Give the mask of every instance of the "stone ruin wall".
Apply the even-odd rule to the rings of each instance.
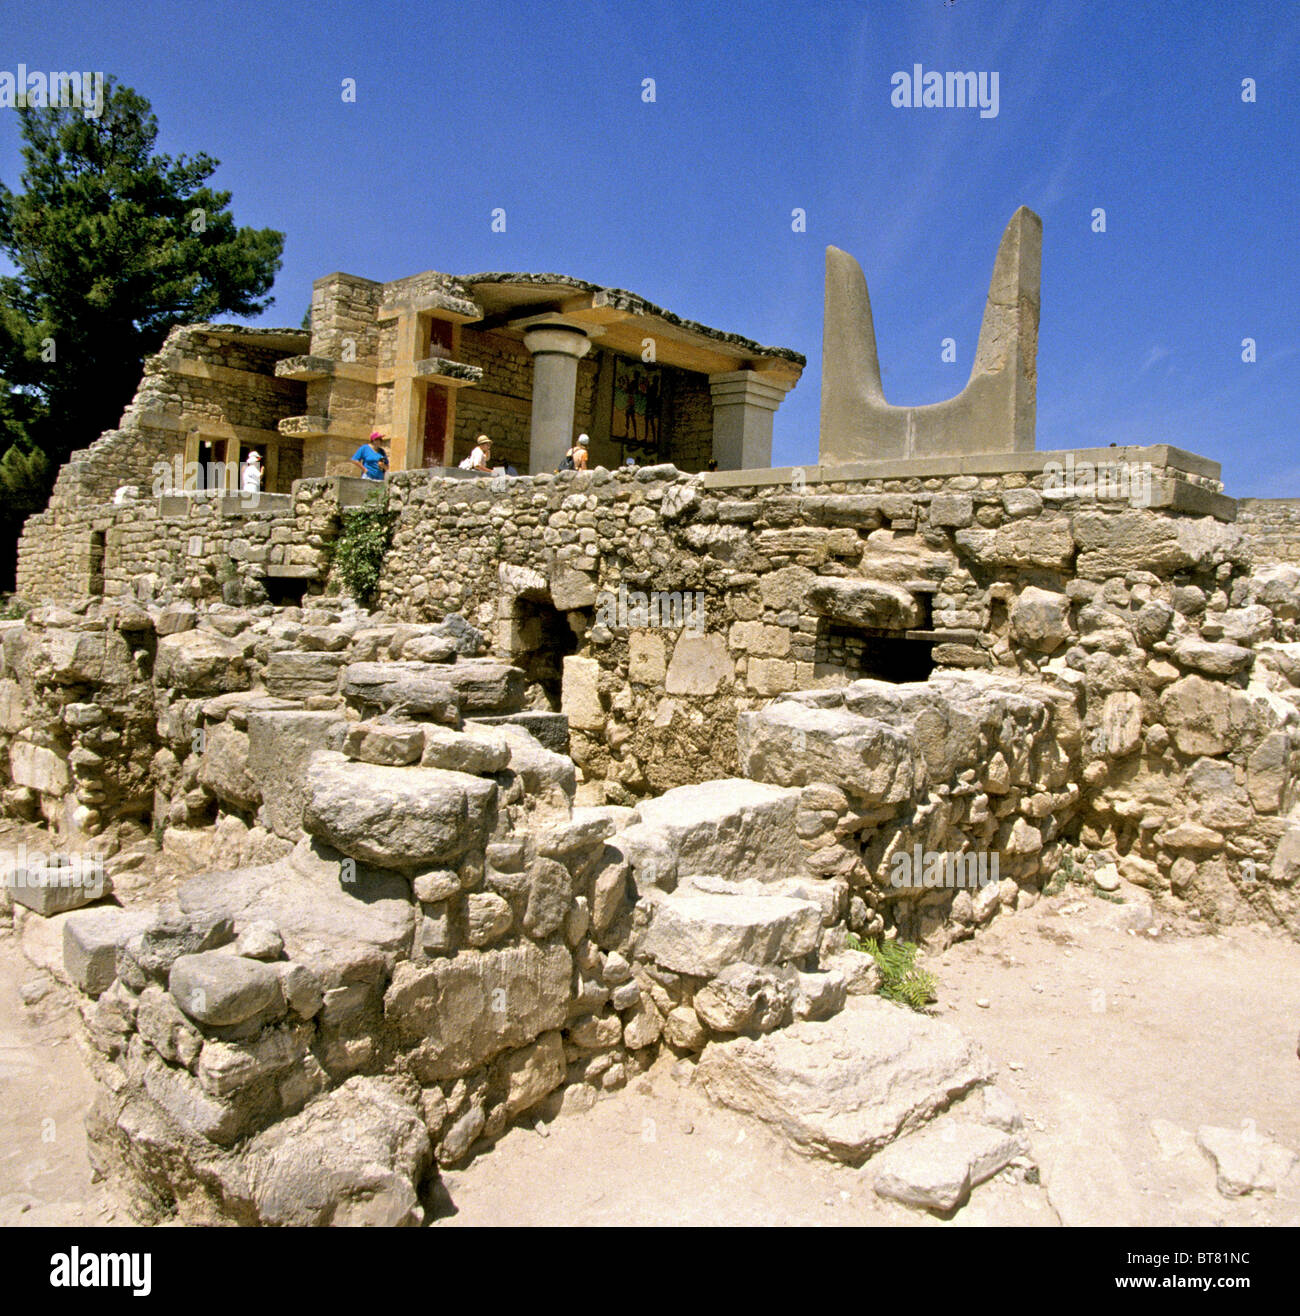
[[[1262,919],[1296,934],[1300,831],[1292,822],[1300,709],[1300,570],[1256,563],[1210,483],[1169,475],[1186,510],[1052,500],[1030,474],[749,483],[658,468],[491,481],[394,477],[389,495],[400,516],[374,614],[344,605],[326,572],[347,482],[309,481],[254,518],[207,498],[116,507],[105,601],[71,597],[4,626],[0,680],[0,761],[8,766],[7,811],[49,823],[71,849],[99,851],[121,893],[154,843],[178,877],[171,903],[93,907],[69,916],[63,943],[103,1090],[89,1127],[98,1164],[133,1184],[139,1211],[246,1221],[320,1223],[301,1168],[352,1125],[377,1129],[353,1195],[328,1218],[418,1219],[413,1188],[430,1162],[454,1164],[532,1112],[619,1087],[663,1049],[694,1056],[718,1040],[836,1014],[847,996],[879,985],[846,937],[892,930],[939,946],[1035,900],[1069,849],[1116,861],[1124,878],[1211,921]],[[913,630],[939,669],[925,682],[855,680],[830,632]],[[893,864],[920,852],[999,856],[999,881],[974,889],[896,888]],[[700,593],[704,627],[624,626],[596,611],[619,588]],[[303,609],[256,605],[258,579],[280,547],[314,577]],[[549,666],[537,650],[559,619],[574,649]],[[231,586],[214,552],[241,563]]]
[[[847,930],[878,934],[892,918],[893,892],[872,874],[908,819],[950,845],[964,828],[1043,826],[1042,790],[1068,818],[1076,763],[1069,696],[1004,678],[949,673],[930,687],[867,682],[767,705],[742,731],[752,775],[687,787],[633,807],[577,805],[577,773],[564,748],[564,718],[526,712],[523,671],[477,655],[487,638],[457,618],[434,625],[387,621],[353,610],[138,604],[127,597],[80,612],[48,605],[4,627],[0,653],[0,753],[10,769],[5,808],[47,822],[80,850],[101,854],[125,904],[98,904],[67,917],[63,972],[78,990],[100,1094],[88,1125],[97,1166],[124,1178],[140,1215],[273,1223],[335,1222],[408,1223],[419,1216],[412,1189],[431,1160],[453,1165],[545,1102],[580,1105],[646,1068],[662,1048],[696,1056],[712,1040],[835,1015],[849,995],[879,987],[868,959],[846,951]],[[950,915],[967,931],[1035,892],[1038,857],[1011,845],[1002,881],[940,913],[924,902],[931,933]],[[142,902],[129,894],[151,832],[176,877],[169,900]],[[301,1180],[317,1159],[304,1145],[360,1179],[340,1206]],[[350,1120],[377,1131],[359,1167],[333,1144],[338,1124]],[[15,926],[59,909],[30,907],[12,895]],[[997,797],[981,813],[979,782]]]
[[[1273,562],[1300,565],[1300,499],[1288,498],[1265,499],[1248,498],[1237,500],[1237,522],[1249,537],[1257,562]]]
[[[1069,815],[1031,839],[1021,827],[1013,844],[1045,849],[1038,866],[1050,870],[1062,833],[1117,856],[1125,876],[1156,892],[1175,893],[1214,919],[1263,918],[1295,927],[1287,884],[1262,881],[1286,832],[1296,754],[1294,568],[1255,563],[1249,535],[1208,515],[1043,497],[1043,476],[1020,472],[918,479],[739,484],[743,476],[689,477],[667,467],[483,482],[396,475],[389,492],[399,516],[377,603],[393,619],[425,622],[460,612],[491,635],[495,652],[524,669],[533,705],[563,710],[587,799],[626,806],[677,786],[746,772],[736,728],[777,695],[847,685],[870,636],[926,636],[890,641],[907,664],[1002,674],[1072,692],[1081,737],[1071,797],[1033,807]],[[155,502],[113,509],[105,587],[258,601],[268,566],[323,577],[340,520],[335,481],[301,481],[291,499],[251,516],[204,500],[179,500],[187,516],[161,519]],[[688,595],[699,605],[703,627],[638,625],[635,614],[605,626],[599,614],[620,595],[636,602],[636,591]],[[1209,476],[1168,475],[1182,501],[1223,510]],[[987,849],[1011,844],[1010,823],[980,836]],[[971,802],[978,818],[989,799]]]
[[[116,490],[128,485],[141,498],[150,499],[157,478],[156,463],[184,460],[187,432],[206,423],[218,434],[229,426],[274,432],[280,419],[301,408],[302,386],[274,378],[274,362],[288,353],[265,345],[259,331],[228,327],[186,326],[172,330],[162,351],[146,360],[141,385],[116,430],[106,432],[85,449],[75,451],[60,470],[47,509],[28,518],[18,548],[17,594],[24,597],[77,597],[87,594],[92,566],[91,535],[127,525],[136,514],[113,505]],[[288,443],[282,446],[280,479],[291,482],[300,468],[300,457]]]

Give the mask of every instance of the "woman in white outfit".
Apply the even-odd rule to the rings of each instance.
[[[243,467],[241,488],[243,493],[260,493],[263,475],[263,469],[260,456],[257,451],[253,450],[249,454]]]

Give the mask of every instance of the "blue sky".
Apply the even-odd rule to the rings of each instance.
[[[1045,221],[1038,399],[1039,448],[1169,441],[1222,462],[1229,494],[1300,495],[1300,113],[1300,9],[1277,1],[1140,3],[877,0],[872,3],[368,3],[0,3],[0,68],[93,69],[111,73],[152,100],[166,153],[205,151],[222,161],[213,183],[231,191],[237,222],[286,232],[286,256],[264,324],[299,324],[315,277],[337,269],[385,280],[427,269],[555,271],[628,288],[685,316],[804,352],[809,368],[777,415],[774,463],[809,464],[816,460],[824,246],[849,249],[866,270],[889,401],[926,404],[959,392],[970,369],[996,243],[1016,205],[1029,204]],[[890,76],[914,66],[999,73],[999,111],[893,108]],[[0,113],[0,177],[15,187],[19,169],[16,115]],[[956,339],[957,363],[941,362],[943,338]],[[493,208],[506,209],[506,233],[490,231]],[[807,211],[807,232],[792,232],[793,208]],[[356,103],[342,101],[342,79],[356,79]],[[1255,339],[1258,360],[1242,362],[1242,339]],[[1245,77],[1257,81],[1256,103],[1242,103]],[[1091,231],[1095,207],[1106,209],[1106,233]],[[642,101],[642,79],[655,79],[655,103]]]

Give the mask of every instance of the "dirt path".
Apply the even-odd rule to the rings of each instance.
[[[1027,1120],[1032,1148],[1049,1192],[995,1180],[979,1188],[950,1224],[882,1202],[871,1191],[869,1174],[797,1156],[762,1125],[712,1106],[697,1090],[674,1080],[672,1063],[662,1063],[625,1092],[583,1113],[563,1113],[541,1133],[518,1128],[490,1155],[443,1179],[451,1210],[442,1224],[758,1224],[1073,1225],[1300,1224],[1300,1203],[1294,1194],[1227,1199],[1217,1192],[1212,1164],[1194,1144],[1195,1131],[1205,1123],[1239,1130],[1249,1120],[1260,1133],[1300,1150],[1300,1063],[1295,1050],[1300,1018],[1300,947],[1272,933],[1238,928],[1219,935],[1132,934],[1116,927],[1130,916],[1130,909],[1092,897],[1065,896],[1008,917],[930,962],[940,981],[939,1013],[982,1042],[999,1067],[999,1084],[1016,1098]]]
[[[868,1173],[799,1156],[762,1124],[712,1106],[671,1058],[588,1110],[567,1109],[548,1124],[513,1129],[490,1154],[442,1177],[436,1225],[845,1224],[956,1227],[995,1224],[1300,1224],[1300,1202],[1294,1192],[1229,1200],[1216,1192],[1212,1165],[1193,1143],[1198,1126],[1246,1127],[1300,1150],[1300,947],[1261,929],[1191,936],[1166,928],[1156,937],[1121,930],[1130,909],[1085,896],[1042,901],[1033,911],[1009,916],[929,962],[940,982],[939,1013],[979,1040],[999,1065],[999,1083],[1020,1103],[1047,1190],[998,1178],[982,1186],[950,1223],[877,1200]],[[73,1038],[77,1022],[67,993],[31,963],[54,954],[53,936],[30,927],[25,937],[0,938],[0,1066],[8,1117],[0,1128],[0,1225],[130,1223],[105,1186],[92,1184],[81,1121],[93,1092]],[[41,980],[51,989],[39,1003],[24,1005],[20,988]]]
[[[16,937],[6,935],[0,939],[0,1084],[6,1114],[0,1128],[0,1226],[124,1225],[133,1223],[100,1184],[93,1184],[83,1121],[94,1095],[93,1084],[81,1058],[75,1036],[80,1025],[69,992],[22,955]],[[31,996],[46,993],[29,1006],[23,999],[24,987]]]

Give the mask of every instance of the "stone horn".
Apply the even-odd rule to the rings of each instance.
[[[875,461],[1033,451],[1035,446],[1036,355],[1039,314],[1042,221],[1023,205],[1014,213],[1003,234],[996,257],[971,374],[961,393],[943,402],[919,407],[889,406],[884,395],[867,284],[860,265],[850,254],[834,247],[827,247],[824,316],[819,461],[826,466]]]

